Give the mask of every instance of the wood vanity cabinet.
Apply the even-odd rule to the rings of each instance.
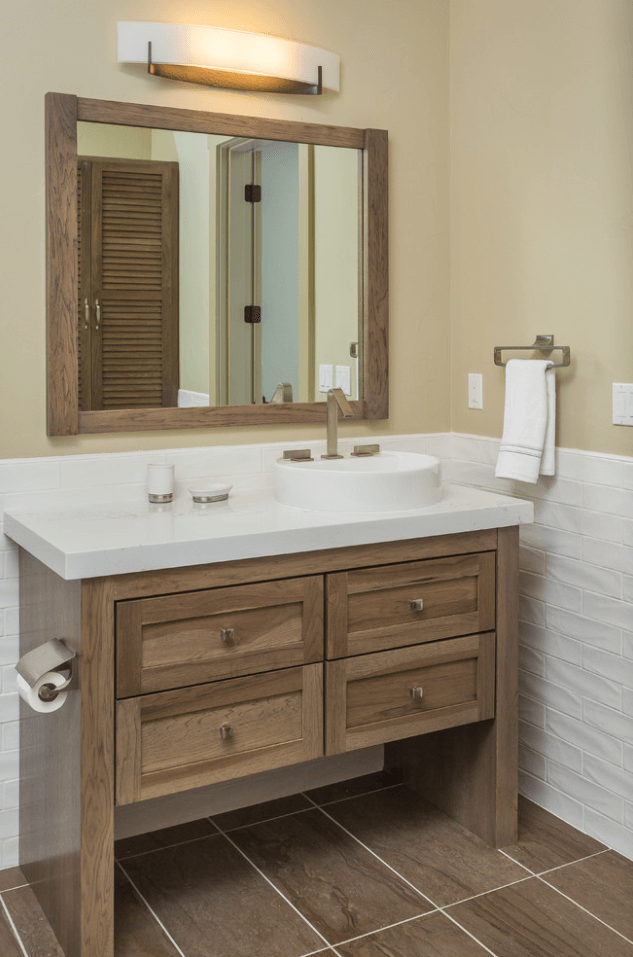
[[[518,530],[517,526],[451,535],[66,582],[21,549],[21,654],[52,636],[61,637],[78,652],[77,682],[64,707],[50,715],[35,715],[23,706],[21,841],[21,863],[68,957],[113,957],[113,825],[114,807],[384,742],[386,764],[402,766],[406,783],[490,843],[501,847],[517,840],[517,658]]]

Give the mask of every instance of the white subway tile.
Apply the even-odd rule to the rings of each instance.
[[[16,679],[17,673],[13,664],[1,666],[1,680],[2,694],[17,692],[17,688]]]
[[[1,866],[4,869],[13,867],[18,865],[19,861],[19,840],[17,836],[0,842]]]
[[[622,538],[623,544],[629,546],[633,546],[633,521],[624,521],[622,528]]]
[[[574,827],[581,829],[583,820],[583,807],[580,802],[547,783],[520,770],[519,775],[519,792],[539,806],[565,821]]]
[[[4,630],[5,636],[19,635],[19,607],[14,607],[5,609],[4,614]]]
[[[524,693],[522,688],[520,688],[519,701],[519,717],[523,722],[527,722],[533,725],[541,728],[545,728],[545,718],[546,710],[544,705]]]
[[[531,488],[531,495],[535,498],[550,502],[556,502],[570,506],[582,506],[582,491],[583,487],[581,483],[556,476],[540,476],[538,483],[534,486],[526,486],[522,483],[518,483],[521,487],[526,488],[529,495]]]
[[[633,518],[633,498],[629,491],[618,488],[610,488],[603,486],[585,484],[583,488],[583,496],[582,501],[583,507],[592,510],[612,514],[626,518]]]
[[[588,780],[611,792],[624,798],[633,799],[633,775],[626,770],[601,760],[597,757],[592,755],[584,755],[583,762],[583,776]]]
[[[520,593],[524,596],[537,599],[545,603],[577,612],[581,611],[582,601],[582,594],[580,589],[554,581],[548,576],[547,578],[526,572],[521,572],[519,578]]]
[[[427,436],[427,444],[428,454],[433,455],[442,459],[447,459],[451,457],[452,441],[452,435],[449,433],[440,433],[436,434],[431,434]]]
[[[633,606],[630,602],[619,601],[613,598],[586,592],[583,595],[583,614],[589,618],[615,626],[623,629],[630,628],[633,621]]]
[[[556,555],[551,555],[548,560],[548,577],[558,581],[570,584],[580,588],[620,598],[622,587],[622,577],[619,572],[590,563],[593,559],[585,557],[585,562]]]
[[[586,808],[584,816],[584,825],[582,829],[591,836],[601,841],[625,856],[633,860],[633,833],[629,829],[598,813],[590,808]]]
[[[625,745],[624,746],[623,765],[625,769],[633,773],[633,746]]]
[[[519,552],[519,565],[520,569],[542,575],[545,575],[547,571],[547,554],[542,551],[530,548],[526,546],[521,546]]]
[[[591,808],[621,824],[624,816],[624,805],[621,797],[610,792],[603,787],[595,784],[579,774],[553,761],[548,761],[548,783],[567,794],[572,796],[582,804]]]
[[[14,750],[19,748],[20,734],[20,726],[19,721],[7,721],[2,726],[2,750]]]
[[[622,695],[622,709],[624,713],[630,716],[633,716],[633,687],[629,687],[627,688],[623,688]]]
[[[585,646],[583,650],[583,667],[587,670],[624,685],[633,688],[633,662],[624,660],[621,656],[610,654],[598,649]]]
[[[554,658],[549,658],[546,663],[546,679],[581,697],[599,701],[612,708],[620,708],[622,701],[622,687],[618,682],[611,681],[564,661]]]
[[[563,449],[556,449],[556,473],[559,477],[582,481],[585,473],[585,454],[573,450]]]
[[[18,832],[19,816],[18,809],[12,809],[0,811],[0,840],[3,840],[14,837]]]
[[[625,820],[625,825],[631,832],[633,835],[633,803],[625,800],[625,812],[624,816]]]
[[[596,730],[585,723],[553,709],[547,709],[546,714],[545,728],[555,739],[567,742],[581,751],[596,755],[616,765],[621,765],[623,757],[623,743],[611,734]]]
[[[583,557],[585,561],[604,568],[612,569],[629,574],[633,574],[633,550],[627,546],[591,539],[583,539]],[[600,591],[598,587],[592,590]]]
[[[5,494],[14,492],[37,491],[59,488],[61,481],[61,467],[59,459],[30,459],[28,460],[12,460],[0,462],[0,492]]]
[[[633,576],[627,576],[623,576],[623,581],[622,596],[623,600],[630,602],[633,606]]]
[[[546,614],[547,627],[559,633],[606,650],[619,654],[622,648],[622,630],[614,625],[607,624],[603,621],[597,621],[560,609],[548,607]]]
[[[535,501],[535,520],[540,524],[554,528],[578,534],[582,532],[583,513],[582,509],[561,504],[542,501]]]
[[[619,544],[622,541],[624,522],[621,518],[603,513],[583,510],[581,532],[585,536],[602,540],[612,541]]]
[[[594,455],[587,455],[583,457],[584,459],[584,467],[583,482],[622,488],[624,484],[625,474],[625,461],[622,459],[616,459]]]
[[[534,651],[528,646],[524,645],[520,645],[519,650],[519,669],[538,675],[544,676],[545,670],[544,656]]]
[[[0,754],[0,782],[17,779],[19,776],[19,751],[2,751]]]
[[[526,672],[522,674],[521,691],[538,701],[547,706],[561,711],[573,717],[581,718],[582,714],[582,698],[565,687],[555,684]]]
[[[552,631],[522,622],[520,622],[519,631],[520,642],[547,655],[552,656],[580,665],[582,661],[582,646],[580,642]]]
[[[19,553],[17,547],[13,546],[11,549],[4,552],[4,575],[5,579],[17,579],[19,574]]]
[[[521,770],[541,779],[546,781],[547,767],[547,763],[544,757],[540,754],[523,745],[519,744],[518,755],[518,765]]]
[[[521,526],[521,538],[522,542],[533,548],[544,550],[551,554],[558,554],[580,559],[582,555],[582,537],[576,534],[535,524]]]
[[[148,463],[152,461],[174,461],[164,453],[138,453],[130,454],[112,453],[72,456],[65,457],[61,464],[61,488],[66,489],[74,489],[90,487],[95,488],[111,485],[146,484]]]
[[[582,751],[559,737],[521,721],[519,727],[519,741],[529,748],[548,758],[552,759],[578,772],[582,770]]]
[[[19,602],[19,588],[18,579],[2,579],[0,582],[0,608],[4,609],[17,606]]]
[[[583,720],[592,726],[629,744],[633,744],[633,718],[591,700],[585,699],[583,703]]]
[[[5,782],[3,788],[3,809],[6,810],[19,807],[19,797],[20,791],[18,779],[13,781]]]
[[[0,694],[0,723],[17,721],[19,717],[19,697],[17,693],[12,694]]]
[[[625,658],[629,659],[633,659],[633,633],[626,631],[622,631],[622,652]]]
[[[491,464],[495,466],[498,458],[500,444],[500,440],[496,439],[480,439],[480,458],[483,463]]]
[[[545,627],[546,607],[544,603],[533,599],[524,595],[519,595],[519,618],[521,622],[526,622],[541,627]]]
[[[454,434],[452,438],[451,457],[457,460],[470,463],[477,463],[481,461],[481,444],[477,438],[463,435]]]
[[[627,457],[625,461],[624,469],[623,482],[623,487],[633,490],[633,457]]]

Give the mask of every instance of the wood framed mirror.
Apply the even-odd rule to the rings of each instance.
[[[127,127],[141,130],[180,131],[243,139],[343,148],[360,151],[359,245],[358,270],[360,321],[358,396],[351,404],[356,419],[384,419],[388,417],[388,232],[387,131],[327,126],[81,98],[69,94],[48,93],[46,101],[47,418],[49,436],[115,432],[306,423],[326,420],[325,401],[299,401],[181,407],[174,405],[176,390],[169,374],[161,373],[165,405],[158,407],[91,408],[82,396],[81,378],[94,377],[94,363],[99,359],[101,340],[97,338],[90,357],[80,330],[100,321],[100,302],[95,298],[96,314],[88,319],[88,297],[81,298],[87,281],[85,261],[77,256],[81,238],[94,234],[94,227],[85,224],[86,214],[79,192],[91,176],[100,177],[103,163],[84,164],[84,182],[78,160],[78,127],[80,123]],[[173,247],[160,255],[173,257]],[[86,315],[80,305],[86,301]]]

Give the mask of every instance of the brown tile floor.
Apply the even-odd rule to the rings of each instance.
[[[502,851],[494,851],[383,773],[120,842],[116,846],[116,957],[262,957],[440,957],[633,957],[633,863],[526,801],[521,801],[519,843]],[[7,957],[62,957],[54,937],[19,869],[0,872],[0,955]]]

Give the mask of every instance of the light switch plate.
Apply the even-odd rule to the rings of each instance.
[[[321,364],[319,366],[319,392],[326,392],[333,387],[333,365]]]
[[[343,365],[336,365],[336,387],[341,388],[346,396],[351,395],[351,380],[350,367]]]
[[[633,426],[633,384],[619,383],[613,383],[613,415],[612,420],[615,425]]]

